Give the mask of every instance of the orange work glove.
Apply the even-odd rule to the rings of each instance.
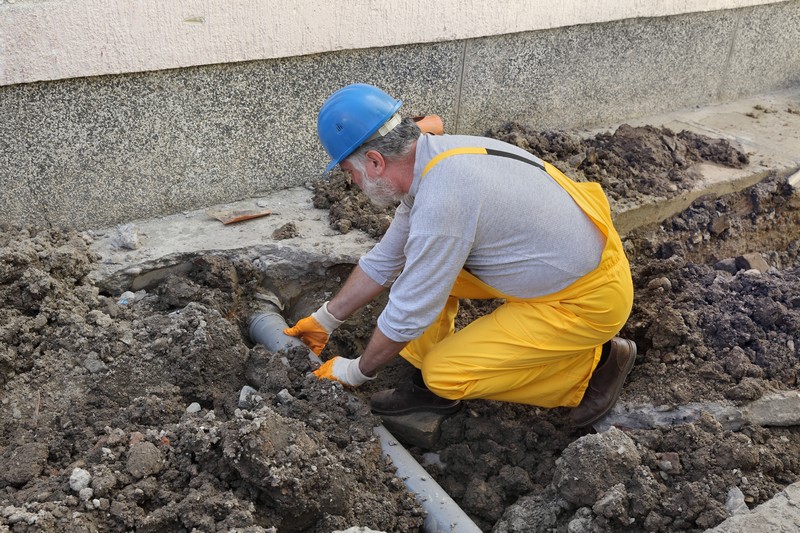
[[[360,357],[353,359],[349,359],[337,356],[326,362],[312,373],[320,379],[326,379],[336,381],[344,385],[352,387],[357,387],[370,380],[376,378],[364,375],[360,370],[359,365]]]
[[[327,311],[327,301],[319,309],[308,317],[301,319],[293,327],[284,329],[284,334],[295,337],[299,337],[315,354],[319,355],[327,344],[330,334],[344,322],[337,319]]]

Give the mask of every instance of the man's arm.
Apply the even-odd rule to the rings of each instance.
[[[339,320],[344,320],[383,291],[386,289],[366,275],[360,266],[356,266],[339,292],[328,303],[328,311]],[[373,335],[359,360],[359,368],[364,375],[372,377],[406,346],[408,342],[399,342],[393,341],[384,335],[379,328],[375,328]]]
[[[329,313],[339,320],[344,321],[357,310],[369,302],[379,294],[385,290],[385,287],[377,283],[364,273],[360,266],[357,265],[352,272],[341,289],[328,303],[327,308]]]
[[[399,342],[393,341],[387,337],[376,327],[372,337],[359,360],[359,368],[364,375],[371,377],[376,375],[378,371],[382,368],[406,346],[409,342]]]

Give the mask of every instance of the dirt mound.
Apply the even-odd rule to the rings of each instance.
[[[676,133],[667,128],[621,126],[612,133],[602,133],[586,139],[568,132],[552,131],[540,131],[515,123],[507,123],[488,132],[484,135],[507,142],[528,151],[555,166],[575,180],[598,182],[604,187],[612,206],[622,206],[648,198],[672,198],[689,189],[697,177],[692,165],[700,162],[713,163],[739,169],[749,162],[747,155],[733,147],[727,140],[710,138],[687,131]],[[393,208],[376,208],[339,167],[331,173],[329,181],[315,182],[313,203],[315,207],[330,210],[330,227],[345,234],[352,229],[359,229],[374,237],[383,235],[391,222]]]
[[[378,238],[384,234],[391,223],[395,207],[379,208],[372,204],[369,200],[344,172],[337,168],[330,175],[328,181],[318,181],[313,184],[314,191],[313,202],[314,207],[329,210],[330,227],[342,233],[346,233],[353,229],[359,229],[374,237]]]
[[[257,279],[250,268],[218,257],[197,257],[189,274],[167,279],[156,291],[117,298],[101,294],[85,280],[94,259],[78,233],[24,229],[0,233],[0,282],[3,398],[0,407],[0,520],[16,531],[331,531],[357,523],[388,530],[413,530],[421,524],[422,512],[382,457],[371,428],[380,423],[336,386],[310,377],[307,353],[274,354],[245,343],[238,325],[251,306],[242,297]],[[260,390],[250,410],[237,408],[238,392],[246,382]]]
[[[603,133],[586,139],[564,132],[540,132],[516,123],[508,123],[498,128],[488,131],[486,135],[510,143],[528,151],[551,163],[575,179],[600,183],[613,203],[641,197],[673,197],[690,188],[695,177],[692,166],[699,162],[714,163],[739,169],[748,163],[748,157],[725,140],[708,138],[686,131],[676,133],[669,129],[650,126],[634,127],[623,124],[612,133]]]

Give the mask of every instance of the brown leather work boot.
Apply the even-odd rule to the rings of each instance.
[[[624,382],[633,366],[637,352],[636,344],[630,340],[615,337],[609,341],[610,349],[606,361],[595,369],[590,379],[588,387],[580,404],[571,411],[570,416],[572,422],[579,427],[589,426],[607,414],[617,401]]]
[[[378,392],[372,395],[370,402],[373,414],[388,416],[402,415],[417,412],[431,412],[443,414],[450,414],[459,410],[461,406],[460,400],[450,400],[437,396],[426,387],[419,371],[416,371],[414,376],[396,388]]]

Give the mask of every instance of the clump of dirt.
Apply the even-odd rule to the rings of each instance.
[[[272,238],[276,240],[282,240],[294,238],[299,236],[300,234],[299,230],[294,222],[288,222],[280,227],[273,231]]]
[[[498,128],[488,131],[486,135],[515,145],[534,154],[557,167],[575,179],[600,183],[613,203],[639,197],[673,197],[690,188],[696,176],[691,167],[700,162],[714,163],[734,168],[740,168],[749,163],[747,155],[731,146],[727,140],[710,138],[687,131],[676,133],[665,127],[620,125],[613,133],[604,133],[585,139],[566,132],[550,131],[542,132],[514,123],[507,123]]]
[[[385,233],[391,223],[395,207],[377,208],[367,197],[352,181],[347,174],[338,168],[330,173],[328,180],[314,182],[313,187],[314,191],[313,200],[314,207],[321,209],[327,209],[329,213],[330,227],[342,233],[347,233],[353,229],[359,229],[374,237],[380,237]]]
[[[257,303],[247,300],[260,276],[248,265],[213,256],[197,257],[187,274],[168,278],[156,289],[120,299],[99,293],[86,277],[95,258],[80,234],[69,231],[6,228],[0,235],[0,382],[4,386],[0,412],[0,521],[14,531],[331,531],[359,524],[386,530],[417,530],[422,522],[422,511],[382,456],[371,428],[380,423],[334,384],[311,377],[307,350],[272,354],[261,346],[247,346],[239,326]],[[247,409],[238,407],[239,390],[247,383],[258,390]]]

